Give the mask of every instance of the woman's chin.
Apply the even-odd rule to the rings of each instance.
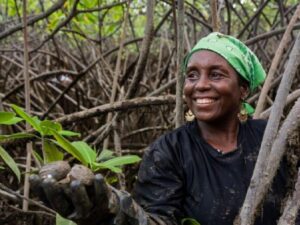
[[[214,114],[208,113],[210,114],[206,114],[200,113],[202,114],[196,114],[195,117],[198,121],[205,122],[210,122],[215,121],[218,117]]]

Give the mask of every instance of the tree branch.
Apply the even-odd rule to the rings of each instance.
[[[288,26],[277,49],[273,60],[270,68],[259,97],[255,112],[253,116],[254,118],[258,118],[260,114],[263,110],[265,105],[266,98],[271,86],[271,83],[273,79],[278,65],[280,61],[284,51],[290,39],[291,35],[292,29],[295,23],[300,16],[300,5],[299,5],[288,25]]]
[[[58,0],[57,3],[56,3],[46,11],[45,12],[33,17],[30,19],[28,19],[28,23],[27,21],[28,26],[32,25],[40,20],[44,19],[48,17],[53,13],[55,12],[63,6],[66,0]],[[23,25],[24,24],[20,23],[15,26],[7,30],[0,33],[0,40],[5,38],[10,35],[18,31],[23,29]]]
[[[112,104],[109,103],[89,109],[67,115],[56,120],[56,121],[64,124],[73,122],[92,117],[101,115],[101,114],[109,112],[127,110],[141,107],[150,106],[160,105],[173,104],[175,103],[175,96],[173,95],[166,95],[164,96],[152,97],[136,98],[128,100],[121,101],[115,102]]]
[[[276,95],[275,101],[272,108],[270,117],[265,131],[260,150],[253,174],[246,196],[245,200],[240,213],[235,221],[235,225],[251,225],[254,219],[255,212],[260,200],[257,196],[257,190],[259,190],[261,182],[264,176],[263,172],[266,171],[266,163],[270,154],[272,145],[274,142],[278,129],[280,120],[283,110],[284,106],[283,102],[285,102],[293,80],[299,64],[300,64],[300,34],[299,32],[290,56],[288,63]]]
[[[292,197],[289,198],[287,202],[283,213],[279,220],[278,224],[276,225],[294,225],[300,206],[300,200],[299,202],[300,196],[300,168],[298,171],[298,178],[296,183],[294,192]]]

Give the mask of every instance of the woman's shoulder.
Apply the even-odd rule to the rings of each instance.
[[[193,122],[188,122],[183,125],[160,136],[153,142],[150,144],[145,153],[146,155],[150,154],[154,154],[155,152],[158,154],[165,155],[166,157],[177,158],[181,158],[182,154],[185,154],[183,150],[184,146],[191,142],[193,138],[194,127]]]
[[[260,132],[264,132],[265,129],[267,124],[267,120],[259,119],[248,119],[246,123],[245,124],[246,127],[251,129],[252,130]]]
[[[192,120],[191,122],[187,122],[181,126],[166,133],[157,138],[152,144],[154,145],[165,144],[169,143],[170,144],[175,144],[185,142],[192,134],[196,132],[196,128],[194,123]]]
[[[178,170],[182,162],[182,156],[184,153],[183,148],[182,150],[183,143],[186,143],[187,135],[188,137],[187,130],[191,124],[187,123],[178,128],[168,132],[160,136],[145,149],[142,163],[143,167],[148,166],[153,164],[159,167],[173,168],[177,168]]]

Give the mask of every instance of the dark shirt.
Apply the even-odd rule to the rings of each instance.
[[[153,143],[145,153],[139,172],[134,194],[135,199],[147,212],[161,216],[170,224],[180,224],[181,218],[191,218],[195,219],[202,225],[232,225],[234,219],[237,215],[243,203],[250,181],[252,175],[266,125],[266,121],[260,120],[248,120],[246,123],[240,124],[237,143],[237,149],[225,154],[220,153],[205,141],[202,137],[196,121],[190,122],[179,128],[161,137]],[[279,217],[279,205],[281,197],[278,193],[284,193],[285,176],[281,170],[277,175],[273,187],[264,203],[264,211],[256,221],[255,225],[274,225]]]

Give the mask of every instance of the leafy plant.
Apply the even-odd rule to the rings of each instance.
[[[134,155],[118,156],[114,156],[112,151],[106,150],[102,151],[98,156],[96,150],[92,148],[84,141],[78,141],[70,142],[66,137],[80,136],[80,133],[75,132],[63,129],[61,124],[57,122],[49,120],[41,120],[34,116],[31,116],[25,112],[22,108],[16,105],[11,105],[16,114],[22,118],[16,117],[14,113],[6,112],[0,112],[3,117],[1,117],[0,124],[14,124],[23,120],[29,123],[33,130],[39,134],[37,135],[30,133],[16,133],[8,135],[0,135],[0,141],[7,140],[14,140],[18,138],[30,137],[34,137],[41,140],[42,144],[43,159],[44,163],[61,160],[63,159],[63,154],[60,149],[64,150],[90,169],[95,172],[104,169],[108,169],[116,173],[122,173],[121,166],[135,163],[141,160],[138,156]],[[36,158],[40,159],[37,153],[33,153]]]
[[[23,109],[16,105],[11,105],[13,109],[21,118],[15,116],[15,113],[9,112],[0,112],[0,124],[12,125],[24,120],[30,124],[34,131],[38,133],[38,135],[30,133],[16,133],[8,135],[0,135],[0,141],[13,140],[20,138],[36,138],[41,140],[43,156],[42,159],[35,151],[33,154],[35,158],[42,162],[46,163],[63,159],[64,155],[59,149],[60,148],[64,150],[90,169],[95,172],[104,169],[108,169],[114,172],[118,173],[122,172],[121,166],[138,162],[140,158],[134,155],[121,156],[115,157],[112,151],[108,150],[103,150],[98,156],[95,149],[91,148],[85,141],[77,141],[71,142],[65,137],[80,136],[80,134],[72,131],[64,130],[63,129],[61,124],[57,122],[49,120],[40,121],[37,117],[28,115]],[[11,156],[0,146],[0,156],[14,173],[20,182],[20,170]],[[65,219],[57,214],[56,217],[56,225],[74,225],[72,221]]]
[[[62,217],[58,214],[56,214],[56,225],[76,225],[75,223]]]
[[[0,146],[0,157],[4,162],[12,171],[16,176],[18,180],[19,182],[20,180],[20,171],[15,161],[14,160],[2,146]],[[12,125],[22,121],[22,119],[18,117],[16,117],[14,113],[10,112],[0,112],[0,125]],[[30,135],[22,133],[16,133],[12,135],[1,135],[0,138],[0,142],[1,140],[12,139],[16,139],[26,137],[30,137]]]
[[[198,221],[192,218],[183,218],[181,221],[181,225],[201,225]]]
[[[4,161],[10,168],[16,176],[19,182],[20,180],[20,171],[17,165],[11,156],[0,146],[0,156]]]

